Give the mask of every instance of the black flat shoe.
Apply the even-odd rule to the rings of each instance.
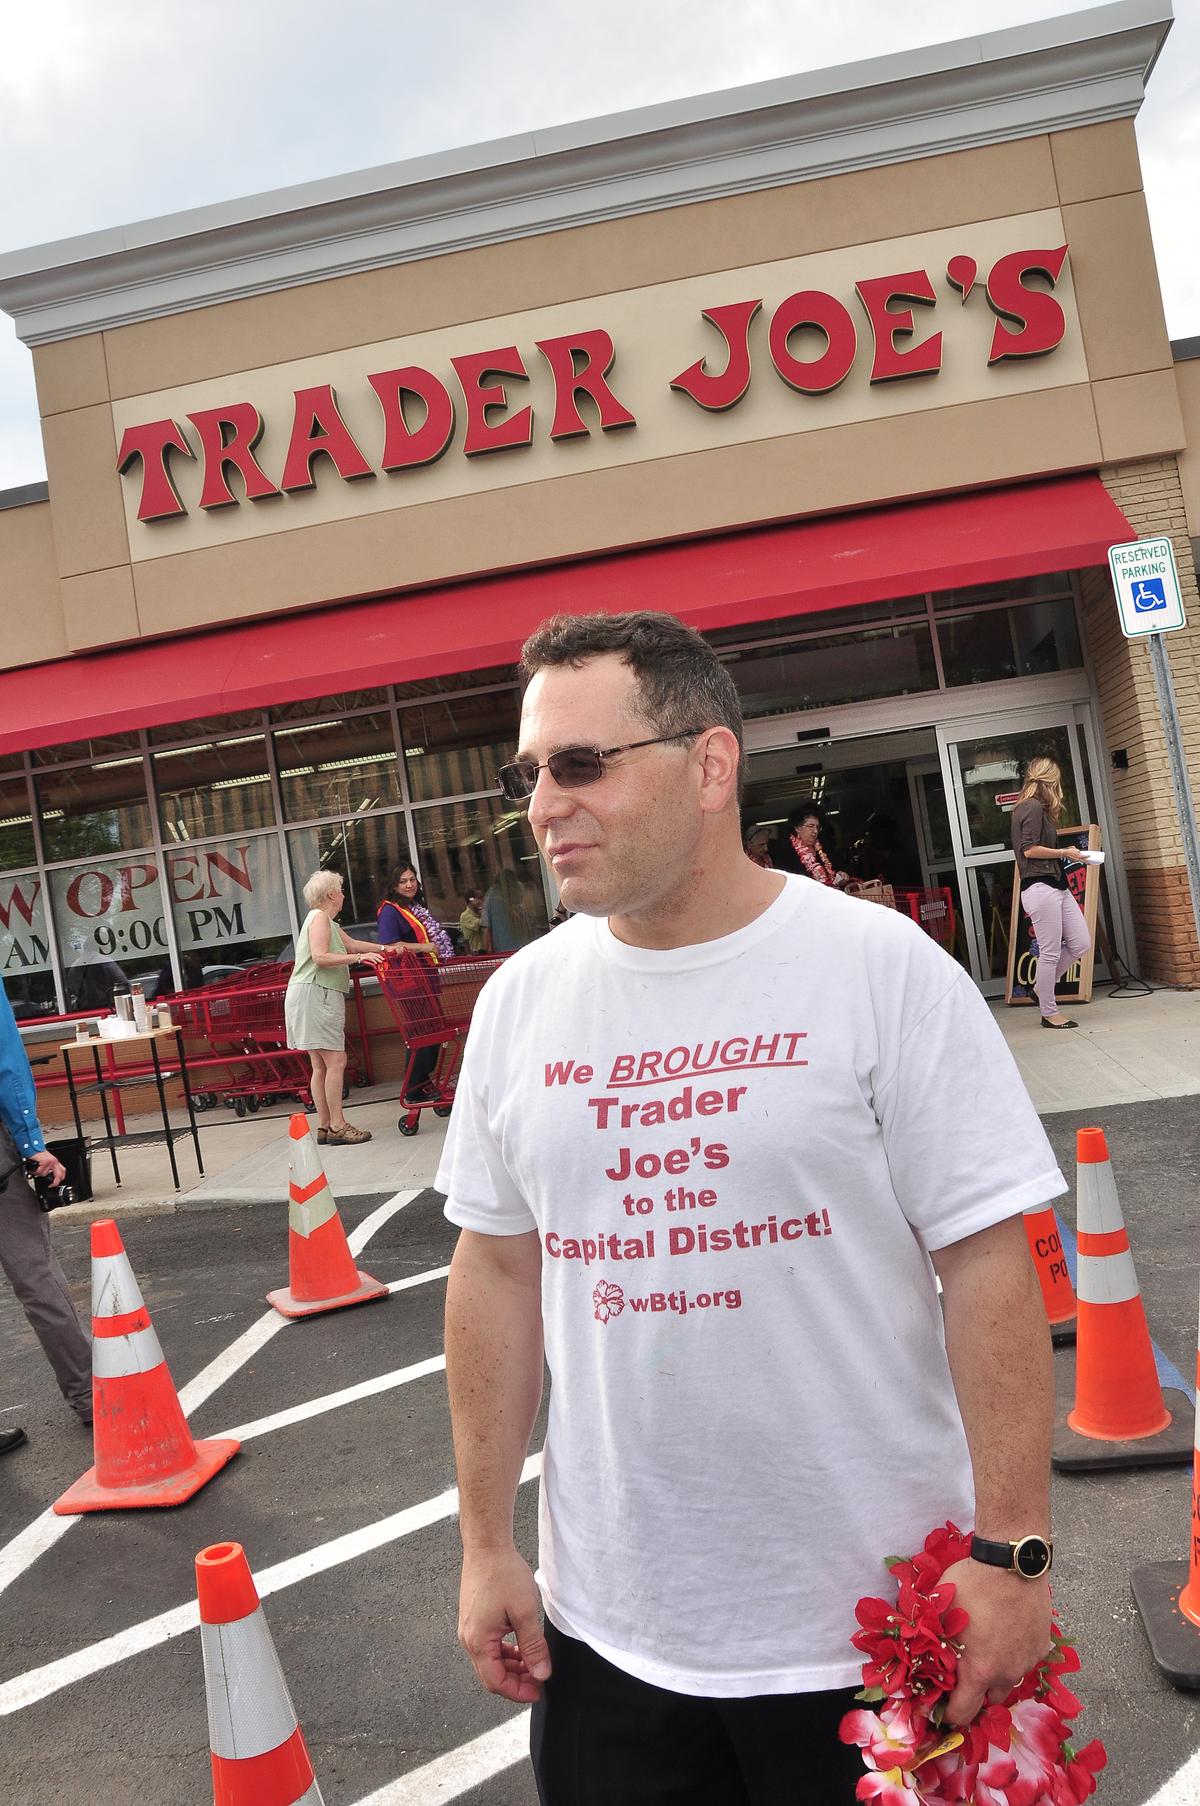
[[[1045,1018],[1041,1018],[1041,1027],[1048,1029],[1057,1030],[1076,1029],[1079,1025],[1075,1020],[1069,1019],[1061,1023],[1053,1023]]]
[[[28,1442],[28,1438],[24,1428],[16,1427],[10,1430],[0,1431],[0,1456],[14,1451]]]

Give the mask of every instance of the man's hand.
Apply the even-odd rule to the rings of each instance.
[[[945,1722],[959,1727],[970,1722],[986,1703],[1001,1703],[1025,1674],[1047,1654],[1051,1647],[1051,1609],[1049,1585],[1043,1580],[1029,1581],[1013,1573],[966,1558],[947,1569],[943,1579],[957,1587],[955,1602],[968,1613],[970,1623],[963,1634],[957,1684],[946,1703]]]
[[[541,1684],[550,1674],[549,1651],[543,1634],[540,1599],[532,1571],[514,1548],[505,1551],[465,1554],[460,1593],[458,1637],[485,1689],[514,1702],[527,1704],[540,1698]]]
[[[30,1156],[30,1163],[39,1177],[48,1179],[53,1186],[61,1186],[66,1178],[66,1169],[47,1149]]]

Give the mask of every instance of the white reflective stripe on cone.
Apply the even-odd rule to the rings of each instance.
[[[126,1254],[94,1257],[92,1263],[92,1318],[124,1315],[144,1308],[144,1300]]]
[[[324,1806],[323,1797],[315,1778],[313,1784],[294,1806]]]
[[[1076,1292],[1079,1302],[1099,1305],[1126,1302],[1140,1295],[1132,1254],[1128,1249],[1117,1253],[1102,1256],[1079,1254]]]
[[[310,1134],[299,1140],[292,1142],[292,1173],[293,1181],[303,1188],[311,1184],[324,1172],[314,1143]]]
[[[1077,1228],[1083,1233],[1109,1233],[1125,1226],[1111,1163],[1085,1163],[1078,1165],[1077,1199],[1078,1203]]]
[[[95,1378],[108,1379],[148,1373],[164,1363],[163,1350],[152,1325],[144,1329],[113,1337],[92,1337],[92,1371]]]
[[[337,1214],[337,1207],[330,1188],[326,1185],[309,1199],[303,1201],[289,1200],[289,1226],[297,1234],[306,1238]]]
[[[299,1727],[294,1708],[261,1606],[247,1618],[229,1624],[201,1624],[203,1658],[206,1678],[210,1744],[212,1753],[229,1761],[261,1756],[283,1745]]]

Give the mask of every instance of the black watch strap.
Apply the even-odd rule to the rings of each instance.
[[[1012,1571],[1027,1579],[1039,1579],[1049,1573],[1053,1559],[1053,1545],[1046,1539],[1037,1535],[1031,1535],[1014,1542],[995,1542],[973,1535],[970,1548],[970,1557],[985,1564]]]

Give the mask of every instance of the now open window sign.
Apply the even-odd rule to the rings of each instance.
[[[1142,539],[1109,548],[1108,560],[1119,611],[1122,630],[1126,637],[1135,638],[1148,634],[1176,631],[1187,626],[1172,542],[1168,537]]]

